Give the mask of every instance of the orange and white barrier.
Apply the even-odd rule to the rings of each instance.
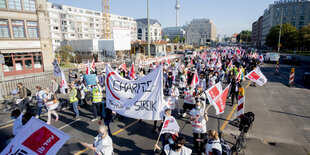
[[[278,75],[279,75],[279,61],[277,61],[276,66],[276,70],[275,74]]]
[[[289,86],[292,86],[294,83],[295,72],[295,68],[292,68],[290,73],[289,82]]]
[[[239,89],[238,101],[237,112],[237,118],[241,118],[243,116],[244,112],[244,106],[245,102],[244,89],[245,88],[241,87]]]

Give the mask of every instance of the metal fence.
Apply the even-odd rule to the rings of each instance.
[[[17,84],[19,83],[23,83],[24,86],[33,92],[34,92],[35,88],[35,86],[40,86],[43,88],[50,87],[52,78],[56,78],[58,84],[61,80],[61,77],[56,77],[53,72],[48,72],[50,73],[44,73],[32,75],[26,75],[12,78],[4,79],[0,82],[0,89],[2,93],[3,96],[5,97],[9,96],[12,90],[17,89]],[[68,71],[64,71],[66,75],[66,78],[68,78]]]

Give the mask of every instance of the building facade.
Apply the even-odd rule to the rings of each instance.
[[[160,23],[155,19],[150,19],[150,40],[153,41],[158,41],[162,40],[162,28]],[[148,34],[147,27],[147,18],[143,18],[141,19],[136,19],[137,25],[137,35],[138,35],[137,39],[143,41],[147,41]]]
[[[70,40],[91,39],[103,39],[103,17],[101,12],[79,8],[64,5],[60,5],[48,2],[47,1],[49,19],[50,23],[50,28],[53,45],[53,51],[56,51],[58,47]],[[133,18],[129,17],[116,15],[114,14],[110,14],[110,19],[111,33],[113,34],[113,29],[116,28],[123,29],[127,29],[131,31],[131,41],[135,41],[137,38],[137,25]],[[113,40],[113,36],[112,34],[112,38]]]
[[[47,11],[46,0],[0,0],[0,54],[4,56],[4,63],[0,69],[0,74],[6,76],[10,76],[33,73],[41,72],[53,69],[52,68],[53,55],[52,48],[52,43],[50,38],[49,27],[48,28],[49,22],[47,16]]]
[[[166,27],[168,28],[163,28],[163,37],[167,36],[166,37],[170,40],[172,41],[175,37],[179,36],[180,38],[180,39],[184,37],[185,37],[186,32],[185,29],[187,28],[183,27]]]
[[[186,43],[192,45],[201,45],[199,46],[205,45],[209,45],[213,42],[216,42],[217,34],[216,28],[212,20],[206,19],[194,19],[187,25],[186,34]]]
[[[289,23],[298,29],[300,29],[304,26],[309,24],[310,22],[310,0],[289,0],[285,1],[279,0],[281,1],[275,1],[275,3],[274,4],[270,4],[268,9],[265,10],[263,15],[262,36],[262,45],[264,45],[266,41],[266,38],[271,28],[280,24],[281,22],[281,15],[282,17],[282,23]]]
[[[251,44],[253,47],[260,48],[262,47],[262,30],[263,20],[263,16],[260,16],[259,19],[252,24],[252,33]]]

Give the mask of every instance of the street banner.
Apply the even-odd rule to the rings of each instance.
[[[1,155],[27,155],[53,155],[57,154],[57,153],[62,146],[70,137],[69,135],[59,130],[52,126],[48,125],[44,122],[34,117],[32,117],[29,121],[20,131],[1,153]]]
[[[89,85],[97,85],[96,74],[86,74],[82,76],[84,77],[83,78],[86,84]]]
[[[210,104],[214,106],[216,111],[216,115],[218,115],[224,113],[224,110],[226,105],[226,101],[229,90],[230,84],[229,84],[221,94],[217,96],[214,100],[214,102],[210,102],[212,103]]]
[[[218,83],[211,87],[207,90],[205,92],[209,101],[210,105],[214,100],[214,99],[222,93],[222,86],[221,82],[218,82]]]
[[[245,76],[247,78],[256,83],[260,86],[264,85],[267,81],[267,79],[261,71],[259,67],[257,67],[257,68],[253,70]]]
[[[54,59],[53,64],[52,62],[54,69],[54,75],[57,76],[61,76],[61,69],[58,63],[57,59]]]
[[[107,107],[121,115],[128,117],[137,119],[154,120],[161,120],[160,114],[165,106],[165,102],[163,98],[163,75],[162,66],[158,67],[153,71],[143,77],[136,80],[129,80],[122,77],[107,65],[106,78],[106,99]]]
[[[179,132],[179,126],[176,120],[173,116],[168,116],[166,117],[161,130],[160,134],[168,133],[175,134]]]
[[[61,93],[66,94],[68,87],[64,72],[62,70],[61,72],[61,86],[60,84],[61,88],[60,89]]]

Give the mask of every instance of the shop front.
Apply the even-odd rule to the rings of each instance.
[[[2,66],[4,76],[11,76],[25,74],[42,72],[44,71],[43,67],[42,54],[41,52],[26,52],[24,53],[1,53],[4,57],[4,63]]]

